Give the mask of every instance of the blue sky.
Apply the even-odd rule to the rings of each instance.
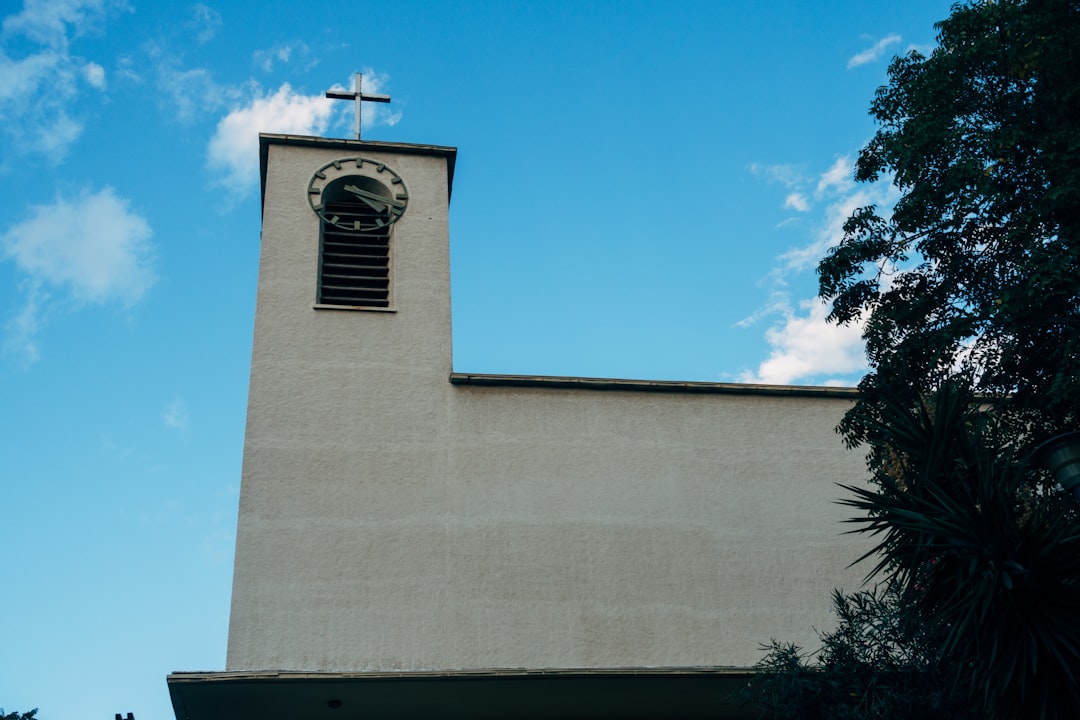
[[[412,2],[116,2],[109,0],[8,1],[0,37],[0,503],[5,531],[0,552],[0,705],[9,711],[39,707],[41,720],[81,720],[134,711],[138,720],[171,718],[164,678],[169,671],[223,669],[259,245],[257,131],[350,137],[351,105],[323,99],[324,91],[364,71],[367,90],[394,97],[365,114],[364,138],[457,146],[459,154],[451,211],[454,366],[458,371],[807,384],[853,384],[864,368],[857,330],[826,326],[812,270],[851,208],[893,198],[888,186],[858,187],[850,180],[854,155],[875,129],[865,110],[892,54],[933,44],[933,23],[948,14],[948,2]]]

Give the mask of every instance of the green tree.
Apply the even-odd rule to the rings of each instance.
[[[5,714],[3,709],[0,707],[0,720],[37,720],[36,716],[37,708],[31,710],[23,713],[13,712]]]
[[[1032,449],[1055,434],[1080,427],[1080,4],[1075,0],[989,0],[955,5],[949,17],[936,25],[938,45],[928,57],[915,51],[894,59],[870,109],[880,129],[858,155],[856,181],[892,181],[901,193],[892,210],[861,207],[846,221],[843,240],[819,264],[820,295],[832,303],[832,322],[862,322],[871,371],[860,384],[860,398],[838,427],[847,443],[867,450],[872,484],[850,489],[848,504],[863,513],[852,522],[876,539],[874,576],[883,590],[836,598],[840,629],[823,636],[821,653],[807,659],[792,647],[774,644],[761,666],[759,689],[767,703],[786,717],[905,718],[947,716],[961,706],[985,718],[1080,718],[1080,522],[1076,508],[1031,461]]]
[[[821,635],[821,649],[807,656],[798,646],[773,641],[764,660],[758,665],[754,682],[746,690],[742,699],[756,703],[773,717],[789,720],[860,720],[872,718],[884,720],[974,720],[980,716],[973,712],[965,694],[956,690],[945,675],[930,671],[937,659],[935,646],[922,623],[907,608],[901,593],[893,586],[846,595],[835,591],[832,602],[839,621],[836,629]]]
[[[999,0],[954,6],[951,16],[938,24],[938,47],[927,57],[915,51],[892,60],[888,84],[878,90],[870,111],[881,127],[857,157],[856,180],[866,182],[889,177],[902,194],[889,214],[872,206],[859,209],[846,221],[844,238],[819,265],[820,295],[832,302],[831,320],[841,323],[865,321],[864,337],[872,370],[860,384],[864,396],[840,427],[851,444],[869,440],[886,398],[901,393],[931,393],[947,378],[964,374],[981,394],[994,400],[996,413],[1027,447],[1077,423],[1080,394],[1080,4],[1073,0]]]

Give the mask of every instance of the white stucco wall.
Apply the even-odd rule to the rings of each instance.
[[[863,475],[862,459],[844,449],[833,429],[851,400],[819,397],[451,385],[446,156],[414,154],[344,143],[334,147],[304,147],[269,143],[262,250],[227,669],[354,670],[751,665],[771,636],[814,646],[813,628],[830,627],[829,594],[837,585],[854,590],[864,570],[844,570],[866,541],[841,535],[847,511],[835,505],[837,482],[857,482]],[[410,190],[410,207],[394,229],[394,313],[314,310],[318,225],[304,192],[313,170],[331,159],[353,155],[383,160],[404,178]]]

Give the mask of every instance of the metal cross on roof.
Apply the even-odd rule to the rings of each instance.
[[[364,94],[362,91],[362,73],[355,73],[355,80],[354,91],[350,92],[344,91],[336,91],[330,90],[326,92],[325,97],[332,99],[339,99],[354,100],[355,106],[355,137],[358,141],[361,137],[361,101],[389,103],[391,99],[389,95],[373,94]]]

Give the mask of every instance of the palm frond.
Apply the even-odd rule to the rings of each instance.
[[[851,496],[841,502],[860,513],[849,522],[876,540],[875,548],[859,559],[878,558],[867,577],[891,585],[911,603],[938,643],[940,665],[956,670],[955,682],[968,688],[990,714],[1007,707],[1031,717],[1080,717],[1080,693],[1074,668],[1080,668],[1080,534],[1076,510],[1054,493],[1042,491],[1037,471],[1013,450],[1025,443],[1002,444],[993,416],[983,411],[964,383],[949,383],[927,398],[896,398],[882,406],[886,409],[870,430],[876,462],[873,487],[844,486]],[[1054,702],[1048,703],[1044,694],[1052,690]]]

